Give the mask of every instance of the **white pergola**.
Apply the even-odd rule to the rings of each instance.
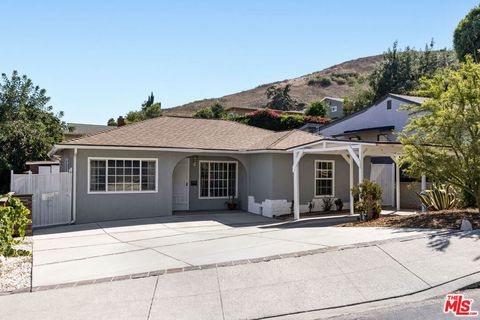
[[[396,192],[395,201],[397,210],[400,210],[400,168],[398,163],[399,157],[403,153],[403,148],[400,143],[392,142],[371,142],[326,139],[292,149],[293,153],[293,165],[292,167],[294,179],[294,219],[297,220],[300,218],[300,202],[299,169],[300,161],[305,154],[319,154],[338,155],[342,156],[349,165],[349,182],[350,190],[354,186],[354,165],[358,166],[358,181],[364,181],[364,159],[366,156],[379,157],[391,157],[395,163],[396,172],[395,176]],[[354,214],[354,202],[353,195],[350,191],[350,213]]]

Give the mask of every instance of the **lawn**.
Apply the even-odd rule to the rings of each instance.
[[[419,213],[405,216],[395,215],[382,216],[378,219],[365,222],[353,222],[337,225],[337,227],[379,227],[402,228],[417,228],[440,229],[459,229],[463,218],[467,219],[472,223],[473,229],[480,229],[480,214],[478,209],[456,209],[433,212],[429,212],[425,214]]]

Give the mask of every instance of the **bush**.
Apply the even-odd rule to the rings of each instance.
[[[343,85],[347,83],[347,80],[343,78],[339,77],[332,77],[332,80],[338,85]]]
[[[433,184],[432,189],[423,191],[418,195],[419,199],[422,203],[428,210],[437,211],[451,209],[455,208],[459,204],[459,199],[455,190],[451,185],[445,185]]]
[[[307,85],[312,86],[316,86],[327,87],[331,85],[331,80],[327,77],[317,77],[310,79],[307,83]]]
[[[6,256],[15,256],[28,254],[28,252],[23,250],[17,250],[12,246],[21,242],[21,240],[13,238],[15,233],[17,231],[22,240],[25,236],[26,227],[32,221],[26,217],[31,213],[29,211],[18,198],[12,197],[11,195],[7,195],[7,200],[0,208],[0,255]]]
[[[323,211],[327,212],[331,211],[332,208],[334,204],[334,199],[330,197],[326,197],[328,198],[323,198],[322,203],[323,201],[322,209],[323,207]]]
[[[362,199],[355,204],[355,210],[360,213],[360,221],[366,221],[378,218],[380,214],[381,210],[381,203],[382,189],[380,185],[374,182],[365,179],[362,183],[358,185],[353,187],[351,191],[355,197]]]
[[[193,117],[195,118],[212,119],[219,119],[225,116],[225,113],[224,108],[220,103],[216,103],[212,105],[213,106],[203,108],[194,113]]]
[[[326,109],[327,107],[325,103],[321,101],[313,101],[307,108],[304,113],[306,116],[325,117],[326,113]]]

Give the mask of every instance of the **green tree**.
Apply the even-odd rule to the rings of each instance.
[[[142,103],[140,110],[136,110],[128,112],[125,118],[126,123],[133,123],[146,120],[147,119],[155,118],[161,116],[161,102],[154,102],[154,97],[153,92],[147,97],[147,100]]]
[[[298,110],[299,106],[298,102],[290,96],[290,85],[288,84],[283,87],[276,86],[270,86],[266,91],[266,97],[271,100],[266,105],[267,108],[284,111]]]
[[[142,111],[145,111],[154,104],[154,96],[152,91],[151,93],[147,98],[147,99],[142,105]]]
[[[25,75],[19,76],[17,71],[13,71],[11,78],[2,73],[0,87],[0,144],[1,148],[0,157],[0,191],[7,191],[9,185],[10,170],[21,171],[25,170],[25,162],[31,160],[48,160],[48,152],[54,144],[60,142],[63,137],[63,132],[67,127],[60,119],[64,113],[54,114],[48,103],[50,99],[46,94],[46,90],[34,85],[32,81]]]
[[[400,136],[400,140],[404,146],[405,154],[402,158],[403,162],[408,164],[407,174],[418,177],[425,174],[435,180],[445,183],[449,183],[475,198],[477,207],[480,207],[480,79],[480,65],[474,63],[472,57],[468,56],[465,63],[461,64],[458,70],[440,70],[432,79],[423,79],[417,94],[432,97],[420,105],[412,105],[404,108],[412,113],[409,122]]]
[[[194,117],[196,118],[211,119],[220,119],[224,117],[225,115],[224,107],[219,103],[217,102],[211,106],[200,109],[196,112],[195,111]]]
[[[473,56],[474,60],[478,63],[480,58],[478,50],[480,49],[480,6],[476,6],[460,21],[457,27],[454,32],[454,48],[456,52],[457,56],[460,61],[465,61],[465,55],[469,54]]]
[[[110,118],[107,123],[108,126],[117,126],[117,123],[115,119],[114,118]]]
[[[351,97],[344,97],[343,109],[344,115],[349,115],[363,109],[373,104],[374,102],[373,97],[374,99],[374,95],[371,90],[367,89],[368,90],[362,90],[358,91]]]
[[[321,117],[325,117],[326,115],[326,111],[327,107],[324,101],[314,101],[306,108],[305,113],[305,115],[310,116]]]
[[[416,89],[422,77],[432,75],[438,70],[444,68],[451,67],[456,61],[450,51],[444,50],[434,51],[434,43],[432,39],[431,43],[425,46],[425,50],[415,50],[407,46],[404,50],[398,49],[398,43],[394,42],[393,46],[384,53],[383,61],[372,74],[369,81],[370,87],[373,93],[373,101],[377,100],[389,93],[406,94]]]

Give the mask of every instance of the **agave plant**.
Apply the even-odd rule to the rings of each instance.
[[[436,211],[450,209],[454,208],[458,204],[459,200],[457,193],[453,187],[449,184],[437,184],[433,183],[431,189],[423,191],[419,194],[417,193],[418,196],[423,205],[429,210]]]

